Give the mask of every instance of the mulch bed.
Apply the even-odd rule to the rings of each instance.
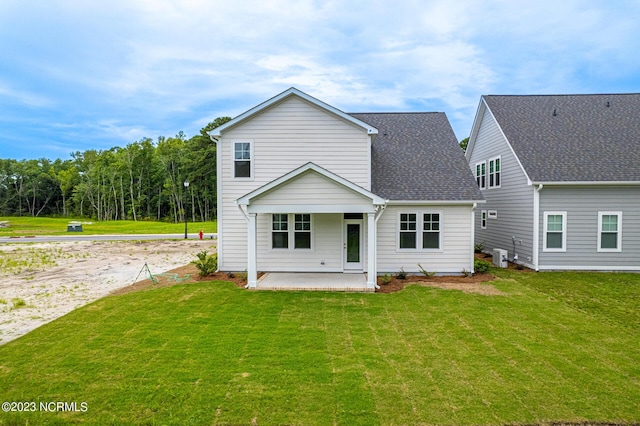
[[[423,286],[436,287],[445,289],[458,290],[489,295],[494,294],[501,294],[492,285],[482,284],[493,280],[496,276],[489,274],[477,274],[468,277],[462,276],[435,276],[431,277],[419,276],[407,276],[405,280],[394,276],[388,284],[383,284],[380,277],[378,277],[378,285],[381,287],[375,292],[384,293],[390,293],[400,291],[406,286],[412,284],[418,284]]]
[[[423,276],[408,276],[404,281],[394,276],[388,284],[382,284],[380,277],[377,284],[381,287],[375,291],[379,293],[390,293],[399,291],[409,284],[414,284],[488,295],[503,294],[489,284],[482,284],[495,279],[492,274],[476,274],[468,277],[460,276],[436,276],[428,278]],[[113,295],[119,295],[156,288],[166,287],[185,283],[196,282],[225,281],[234,283],[237,287],[244,288],[247,280],[237,274],[229,274],[225,272],[220,272],[207,276],[200,276],[197,268],[192,263],[160,274],[153,274],[155,282],[147,278],[112,292]]]

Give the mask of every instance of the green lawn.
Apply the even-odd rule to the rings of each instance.
[[[493,283],[507,295],[489,296],[414,286],[393,294],[362,294],[274,292],[249,292],[223,282],[187,284],[102,299],[0,347],[0,401],[86,402],[86,413],[0,413],[0,424],[84,423],[89,424],[188,424],[413,425],[417,424],[458,425],[534,424],[556,422],[613,422],[627,425],[640,422],[640,275],[622,274],[566,273],[557,274],[499,271],[501,279]]]
[[[86,219],[23,217],[0,217],[0,222],[9,221],[11,225],[9,228],[0,228],[0,237],[40,235],[57,235],[72,234],[67,232],[67,224],[71,221],[83,222],[83,234],[92,235],[129,234],[184,233],[184,223],[173,223],[146,221],[95,221]],[[190,234],[199,232],[201,228],[205,234],[217,233],[217,222],[188,222],[188,230]]]

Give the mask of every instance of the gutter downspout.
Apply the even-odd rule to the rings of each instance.
[[[471,210],[470,216],[471,224],[471,236],[470,240],[471,244],[470,250],[471,248],[470,271],[475,274],[475,255],[474,257],[475,249],[475,212],[477,207],[477,203],[473,203]]]
[[[376,230],[375,235],[376,240],[373,246],[374,248],[374,256],[376,267],[376,275],[377,275],[377,231],[378,220],[380,219],[384,212],[386,208],[386,202],[389,200],[385,200],[385,204],[379,205],[378,205],[374,221],[375,225],[374,225]],[[375,282],[374,286],[377,290],[381,287],[377,284],[377,276],[375,277]]]
[[[538,184],[537,188],[534,188],[533,199],[533,240],[532,238],[533,246],[533,251],[532,255],[533,261],[533,265],[536,272],[540,271],[539,270],[539,246],[540,214],[540,192],[544,185],[542,184]]]
[[[239,210],[240,210],[246,221],[248,223],[250,222],[250,218],[239,203],[238,205],[236,200],[236,204]],[[246,288],[244,289],[249,288],[249,283],[247,279],[247,284],[243,287]]]

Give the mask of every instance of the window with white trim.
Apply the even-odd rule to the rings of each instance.
[[[294,214],[294,249],[311,249],[311,214]]]
[[[251,178],[252,164],[251,165],[252,149],[252,142],[234,142],[234,178]]]
[[[289,237],[288,226],[288,214],[272,214],[272,249],[288,249],[289,245],[288,244]]]
[[[423,213],[423,218],[422,249],[440,249],[440,238],[441,234],[440,229],[440,213]]]
[[[423,251],[436,250],[440,250],[442,246],[442,213],[430,211],[418,211],[414,212],[404,212],[399,214],[398,219],[398,239],[397,248],[400,250],[418,250]],[[421,222],[421,226],[418,229],[418,218]]]
[[[481,210],[481,221],[480,225],[481,229],[487,229],[487,210]]]
[[[271,227],[271,241],[272,249],[312,249],[312,214],[289,214],[279,213],[277,214],[272,214]],[[293,227],[287,226],[293,222]]]
[[[417,249],[417,214],[413,213],[400,213],[399,249]]]
[[[488,160],[489,177],[488,181],[488,188],[495,188],[500,187],[501,181],[501,157],[498,157]]]
[[[552,251],[561,252],[566,252],[566,219],[567,215],[566,212],[544,212],[544,218],[543,251],[554,252]]]
[[[486,164],[487,163],[483,162],[481,163],[477,163],[476,166],[476,180],[477,184],[480,189],[485,189],[486,187]]]
[[[622,234],[621,228],[622,222],[622,212],[610,212],[604,211],[598,213],[598,252],[621,252],[622,248],[621,244]]]

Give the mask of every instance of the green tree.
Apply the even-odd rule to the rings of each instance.
[[[465,138],[459,142],[459,144],[464,152],[466,152],[467,146],[468,146],[469,138],[470,137],[467,137]]]

